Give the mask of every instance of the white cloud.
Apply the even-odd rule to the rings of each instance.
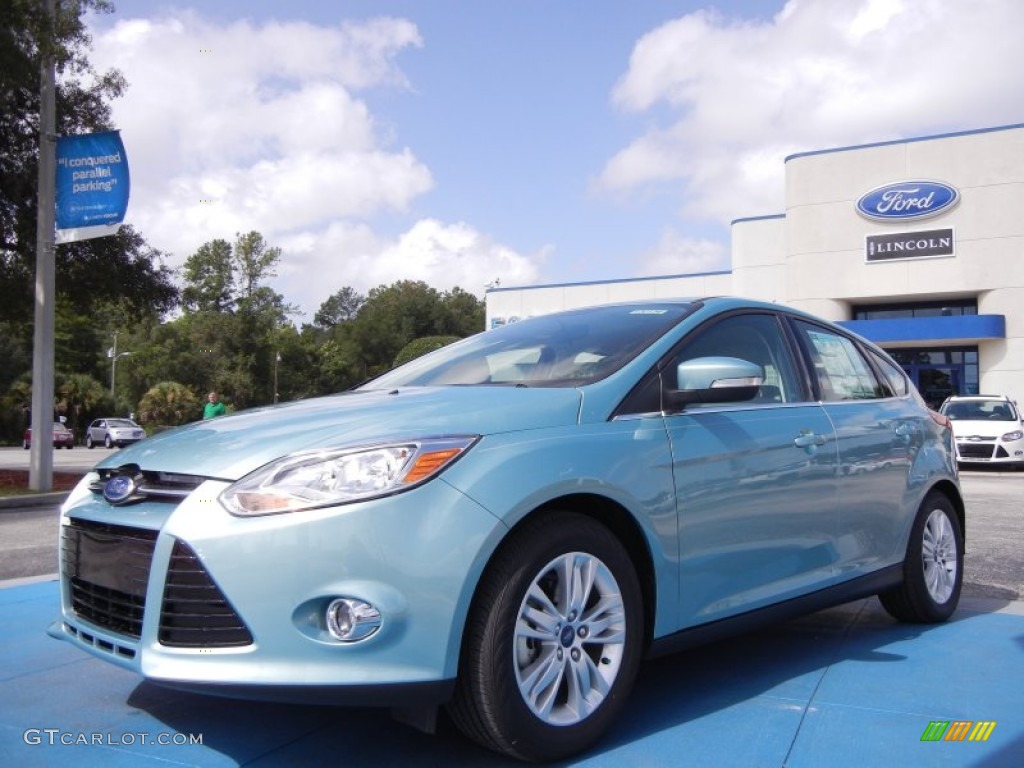
[[[648,113],[656,122],[608,161],[597,183],[602,190],[621,194],[668,184],[686,194],[683,215],[723,222],[742,216],[775,213],[783,208],[784,157],[795,152],[1020,122],[1019,95],[1024,88],[1024,48],[1017,39],[1024,22],[1024,5],[1016,0],[983,0],[973,3],[925,0],[909,3],[892,0],[791,0],[772,20],[742,21],[701,10],[657,27],[636,43],[627,69],[612,93],[613,104],[625,111]]]
[[[294,300],[300,297],[303,310],[311,317],[324,300],[343,286],[351,286],[363,294],[380,285],[388,285],[398,280],[421,280],[441,291],[459,287],[482,298],[485,285],[499,278],[503,284],[527,284],[537,281],[539,274],[537,263],[544,255],[524,256],[496,242],[465,223],[448,224],[432,219],[422,219],[396,239],[382,238],[364,225],[334,222],[321,232],[307,232],[284,238],[279,243],[290,257],[279,272],[280,282],[286,296]]]
[[[154,247],[172,253],[169,263],[176,267],[201,244],[218,237],[232,241],[237,233],[259,230],[269,244],[283,248],[274,287],[308,319],[326,298],[345,285],[363,291],[401,279],[420,279],[443,291],[456,285],[482,296],[483,284],[496,278],[528,282],[538,277],[534,262],[493,241],[467,224],[446,224],[428,219],[408,222],[406,233],[393,238],[375,232],[369,221],[378,214],[407,214],[411,202],[433,188],[432,174],[409,147],[394,147],[359,92],[366,89],[409,86],[395,59],[404,51],[424,45],[417,27],[407,20],[383,18],[325,28],[302,22],[214,24],[192,11],[172,11],[158,18],[125,20],[94,30],[93,64],[99,71],[116,66],[131,84],[125,96],[113,103],[114,120],[123,137],[131,163],[132,197],[128,217]]]
[[[727,270],[730,262],[726,245],[712,240],[689,238],[672,229],[665,230],[655,248],[640,256],[636,271],[636,276],[653,276],[691,274],[697,274]]]

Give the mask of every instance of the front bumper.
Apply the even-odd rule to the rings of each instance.
[[[974,464],[1003,464],[1019,466],[1024,466],[1024,439],[1009,441],[1005,441],[995,438],[980,440],[956,440],[956,457],[958,462],[965,465]]]
[[[459,645],[468,604],[486,558],[505,530],[495,517],[439,478],[412,491],[381,499],[327,509],[253,518],[232,517],[215,499],[226,484],[207,480],[177,506],[154,501],[115,507],[87,490],[88,477],[71,496],[62,511],[61,614],[50,633],[160,684],[248,698],[375,705],[445,699],[457,670]],[[364,640],[344,645],[326,631],[325,608],[336,597],[356,597],[379,608],[382,619],[380,630]],[[216,616],[199,618],[179,606],[181,583],[191,590],[194,577],[203,582],[205,606],[220,602]],[[240,624],[224,638],[223,622]],[[183,555],[191,565],[182,569]]]

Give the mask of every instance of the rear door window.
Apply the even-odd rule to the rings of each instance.
[[[855,343],[850,339],[829,329],[799,320],[795,324],[808,350],[813,366],[813,372],[818,383],[821,399],[825,401],[838,401],[876,399],[887,396],[888,391],[877,378]]]

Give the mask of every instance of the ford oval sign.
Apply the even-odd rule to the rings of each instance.
[[[936,215],[952,207],[958,202],[959,194],[956,188],[941,182],[920,180],[891,183],[873,189],[861,197],[857,203],[857,210],[862,216],[874,220],[888,221],[926,218]]]

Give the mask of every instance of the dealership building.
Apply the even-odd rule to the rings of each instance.
[[[1006,394],[1024,405],[1024,128],[1024,124],[796,154],[785,159],[785,212],[733,221],[731,227],[731,270],[724,272],[493,289],[486,294],[488,327],[568,308],[630,300],[717,295],[734,295],[791,305],[837,322],[882,346],[904,367],[929,402],[936,406],[949,394]]]

